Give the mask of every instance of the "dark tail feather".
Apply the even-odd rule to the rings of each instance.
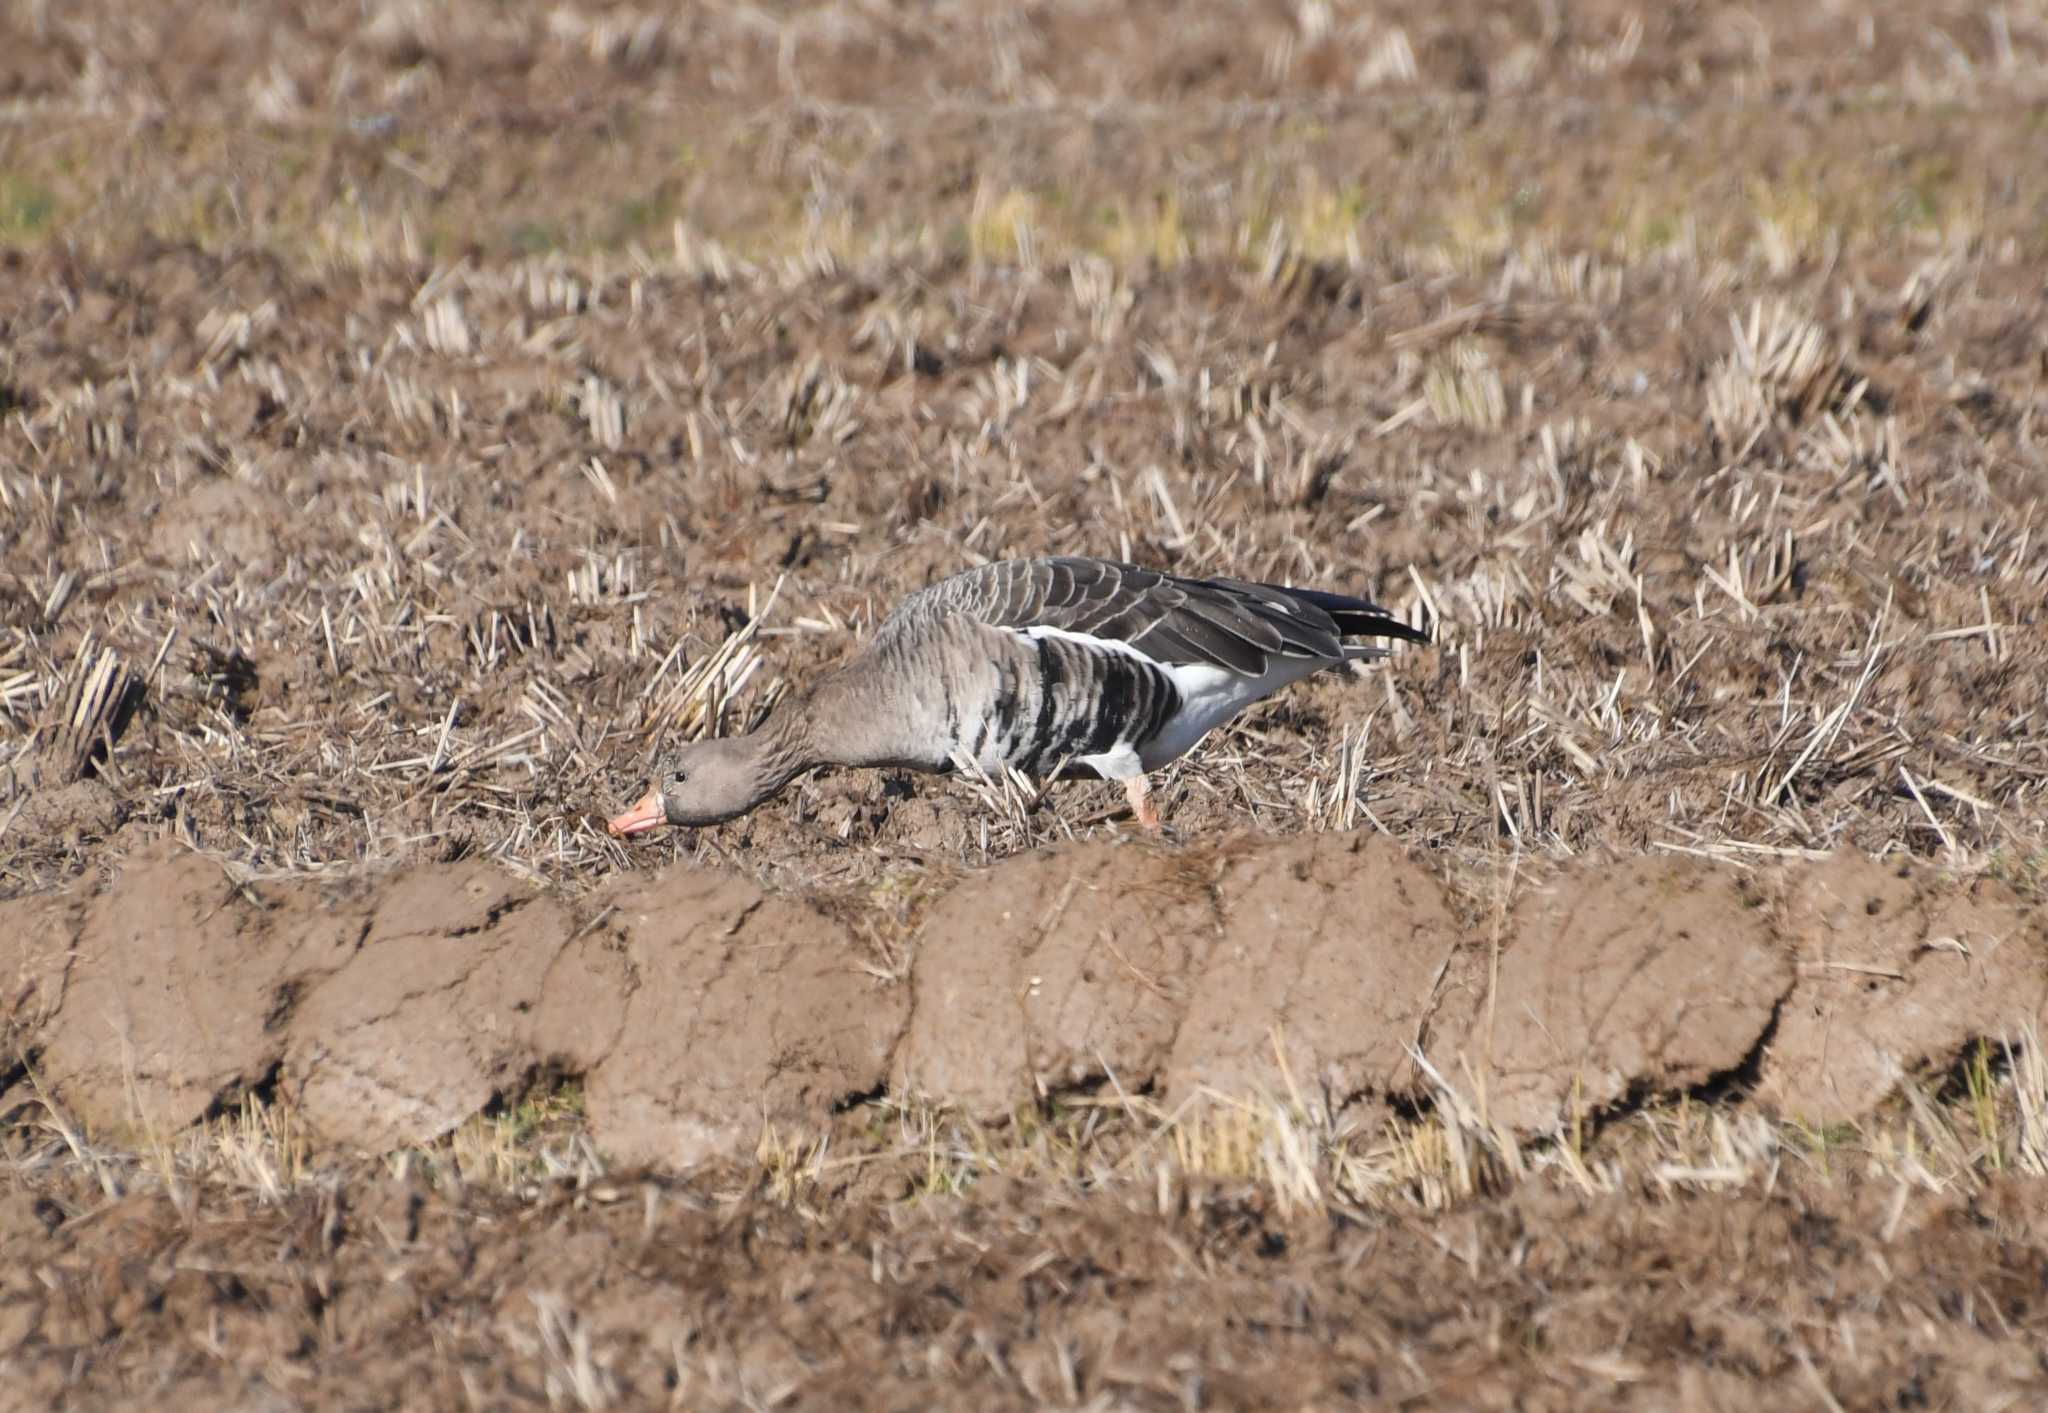
[[[1324,611],[1346,636],[1373,636],[1424,644],[1434,641],[1428,626],[1417,628],[1398,619],[1382,607],[1358,598],[1312,589],[1275,586],[1264,586]]]

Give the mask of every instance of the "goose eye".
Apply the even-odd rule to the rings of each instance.
[[[687,778],[686,773],[680,768],[674,768],[669,774],[669,784],[674,785],[681,785],[685,783]]]

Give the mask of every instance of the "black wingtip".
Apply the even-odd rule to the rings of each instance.
[[[1433,623],[1426,622],[1419,626],[1410,624],[1389,615],[1383,615],[1375,621],[1375,625],[1369,628],[1356,630],[1400,641],[1421,645],[1432,645],[1435,640]]]
[[[1355,597],[1318,590],[1288,587],[1279,591],[1326,612],[1344,636],[1371,636],[1426,645],[1434,641],[1433,625],[1427,622],[1419,627],[1404,622],[1379,605]]]
[[[1373,636],[1422,645],[1434,643],[1433,627],[1428,624],[1419,627],[1409,624],[1382,611],[1345,613],[1340,611],[1331,614],[1345,636]]]

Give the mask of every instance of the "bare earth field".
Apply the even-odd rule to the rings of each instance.
[[[2048,1406],[2048,522],[2048,9],[2041,5],[1095,5],[540,7],[510,3],[169,7],[84,0],[0,12],[0,1407],[886,1407],[2025,1408]],[[1434,645],[1290,689],[1155,781],[1168,835],[1135,832],[1116,788],[822,772],[738,823],[623,846],[603,832],[663,741],[745,728],[858,642],[902,593],[980,559],[1060,551],[1356,591],[1436,626]]]

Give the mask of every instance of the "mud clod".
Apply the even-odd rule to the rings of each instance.
[[[1502,943],[1496,995],[1479,998],[1463,1048],[1491,1078],[1488,1093],[1494,1116],[1521,1130],[1539,1129],[1605,1108],[1631,1095],[1681,1092],[1740,1066],[1757,1046],[1794,979],[1793,962],[1728,870],[1704,863],[1653,858],[1623,861],[1605,869],[1574,869],[1525,895],[1512,911]]]
[[[1798,979],[1764,1064],[1760,1100],[1789,1115],[1811,1122],[1838,1122],[1867,1112],[1906,1079],[1945,1069],[1979,1037],[2018,1037],[2022,1023],[2048,1021],[2048,926],[2038,908],[2023,907],[2007,886],[1988,879],[1960,889],[1924,867],[1843,855],[1791,876],[1786,901],[1786,927],[1797,957]]]
[[[1331,835],[1203,849],[1081,844],[1026,855],[960,879],[923,914],[905,978],[878,976],[833,913],[732,876],[685,866],[598,892],[585,927],[565,904],[481,862],[421,867],[336,890],[309,882],[237,887],[213,860],[163,849],[139,856],[100,894],[8,904],[27,958],[16,1042],[40,1049],[43,1082],[87,1122],[158,1133],[195,1122],[226,1096],[272,1079],[324,1140],[369,1152],[436,1140],[545,1067],[583,1075],[592,1134],[620,1159],[685,1167],[745,1151],[765,1120],[814,1128],[857,1093],[920,1095],[992,1121],[1058,1093],[1272,1093],[1335,1115],[1362,1098],[1414,1101],[1425,1094],[1408,1056],[1418,1042],[1444,1072],[1477,1075],[1496,1120],[1531,1135],[1644,1096],[1681,1093],[1751,1065],[1767,1103],[1799,1116],[1866,1114],[1908,1073],[1950,1065],[1964,1041],[2040,1019],[2048,983],[2038,922],[1995,885],[1950,898],[1917,877],[1846,858],[1786,872],[1799,959],[1730,871],[1688,861],[1640,860],[1563,871],[1516,903],[1501,930],[1497,993],[1487,997],[1487,941],[1461,929],[1428,867],[1380,835]]]

